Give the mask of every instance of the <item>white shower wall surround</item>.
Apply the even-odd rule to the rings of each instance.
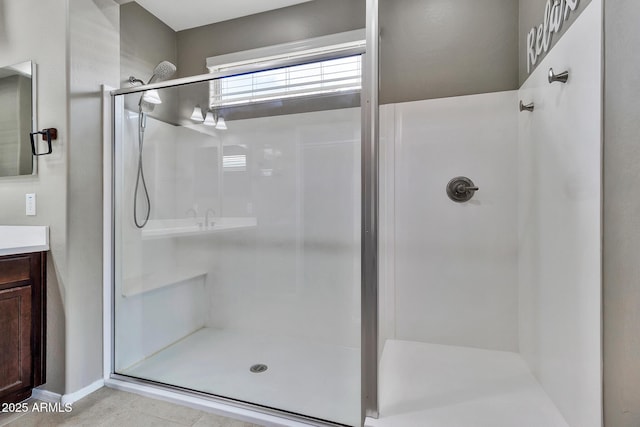
[[[570,427],[596,427],[601,425],[601,273],[601,0],[593,0],[518,92],[502,92],[381,106],[381,206],[380,285],[381,351],[386,339],[456,346],[509,351],[526,365]],[[395,425],[402,417],[406,422],[397,426],[441,426],[447,423],[428,424],[439,416],[430,393],[416,393],[403,400],[382,391],[381,420],[370,425]],[[449,200],[444,189],[449,179],[461,175],[471,178],[480,189],[469,202],[461,204]],[[509,375],[506,370],[485,384],[479,396],[492,400]],[[548,84],[548,70],[570,72],[569,82]],[[442,407],[466,401],[465,389],[459,395],[439,396]],[[518,112],[518,100],[535,103],[535,112]],[[390,356],[385,349],[383,360],[407,365],[412,361]],[[394,408],[392,418],[385,420],[384,408]],[[408,375],[406,388],[420,387]],[[478,419],[478,425],[497,425],[489,419]],[[399,341],[389,341],[389,346],[397,349]],[[525,399],[516,404],[530,405],[534,402]],[[458,374],[452,374],[451,382],[460,380]],[[422,408],[418,401],[427,394]],[[383,372],[381,378],[396,378]]]
[[[230,216],[255,215],[259,224],[255,232],[226,234],[212,247],[211,272],[216,276],[210,283],[210,325],[223,328],[315,340],[323,343],[352,347],[360,347],[360,108],[352,108],[233,121],[230,131],[221,135],[225,148],[245,144],[248,148],[247,159],[257,164],[258,176],[252,177],[252,186],[226,179],[222,207]]]
[[[519,116],[518,175],[519,307],[519,349],[534,374],[572,427],[595,427],[601,425],[602,410],[601,371],[601,229],[602,143],[601,46],[602,0],[594,0],[520,89],[520,99],[535,103],[535,112]],[[556,72],[570,71],[568,84],[549,84],[546,77],[550,67]]]
[[[125,145],[116,155],[129,175],[117,179],[117,215],[122,219],[115,233],[123,239],[116,252],[116,289],[116,368],[125,369],[204,327],[248,333],[297,338],[313,342],[355,348],[359,348],[360,290],[360,147],[359,108],[233,121],[228,132],[204,133],[186,127],[176,126],[148,117],[144,144],[144,168],[152,204],[151,222],[144,230],[136,229],[132,217],[137,151],[137,113],[125,111],[123,128]],[[222,222],[220,216],[253,220],[257,225],[212,235],[163,238],[149,232],[161,221],[168,223],[180,221],[202,222],[208,209],[213,209],[215,221]],[[220,186],[220,153],[232,154],[244,149],[252,174],[224,171],[224,185]]]
[[[395,192],[394,198],[382,194],[384,210],[394,208],[395,219],[387,218],[395,227],[395,249],[395,275],[387,285],[394,287],[395,307],[386,311],[396,339],[514,351],[517,347],[517,277],[516,192],[514,186],[517,175],[517,111],[517,93],[512,91],[488,94],[412,102],[382,106],[381,123],[383,162],[394,156],[394,163],[383,166],[383,187]],[[446,195],[446,186],[450,179],[461,175],[469,177],[480,189],[468,203],[455,203]]]
[[[122,195],[116,202],[116,214],[123,221],[116,221],[116,233],[122,240],[122,244],[116,246],[116,276],[123,280],[115,280],[115,294],[117,313],[115,317],[116,339],[115,365],[119,368],[126,368],[163,349],[206,325],[207,316],[205,278],[205,270],[198,269],[195,261],[181,253],[177,239],[144,239],[142,231],[135,226],[132,215],[137,154],[137,144],[130,143],[125,145],[123,150],[116,152],[117,159],[122,159],[125,170],[132,174],[124,177],[116,177],[117,195],[121,189]],[[145,133],[144,158],[144,168],[152,204],[152,218],[157,219],[175,218],[177,207],[173,201],[183,191],[176,191],[177,184],[175,178],[178,163],[179,141],[190,142],[190,138],[197,138],[199,134],[148,117]],[[121,140],[132,142],[137,141],[138,114],[127,110],[124,114]]]

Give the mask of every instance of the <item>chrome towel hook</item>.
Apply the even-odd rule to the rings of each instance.
[[[533,102],[526,105],[524,105],[522,101],[520,101],[519,106],[520,113],[521,112],[525,111],[532,112],[534,111],[534,104]]]
[[[551,67],[549,70],[548,79],[549,83],[557,82],[566,83],[567,83],[569,76],[569,75],[568,71],[565,71],[556,75]]]

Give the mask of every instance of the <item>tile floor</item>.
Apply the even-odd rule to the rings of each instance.
[[[0,426],[21,427],[80,426],[95,427],[99,426],[130,427],[177,427],[182,426],[205,427],[260,427],[253,424],[223,417],[186,407],[148,398],[134,394],[107,388],[102,388],[83,399],[73,404],[73,410],[68,413],[45,413],[31,412],[20,414],[0,414]],[[28,402],[31,408],[35,400],[31,399]]]

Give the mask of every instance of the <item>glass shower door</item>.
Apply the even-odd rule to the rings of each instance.
[[[345,425],[360,425],[360,211],[361,117],[359,89],[347,86],[326,91],[300,84],[292,96],[263,91],[261,96],[234,98],[223,94],[243,92],[239,80],[220,79],[158,89],[161,104],[148,105],[141,92],[115,96],[116,115],[115,174],[115,373]],[[252,75],[252,86],[273,82],[277,73]],[[359,55],[341,61],[360,61]]]

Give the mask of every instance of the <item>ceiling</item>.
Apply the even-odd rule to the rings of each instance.
[[[306,2],[311,0],[179,0],[134,0],[139,4],[174,30],[178,31],[258,13]],[[129,2],[132,0],[118,0],[120,4]]]

